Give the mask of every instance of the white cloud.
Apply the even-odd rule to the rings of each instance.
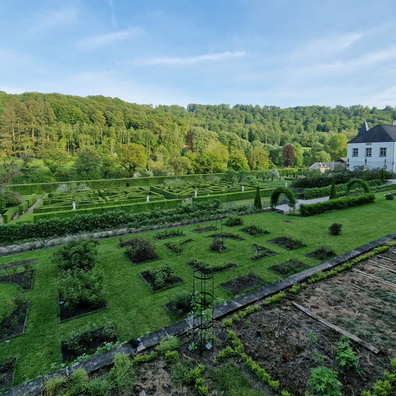
[[[214,53],[195,56],[183,57],[162,57],[142,59],[136,61],[135,63],[148,66],[167,65],[188,65],[205,62],[222,61],[242,57],[246,57],[247,53],[243,51],[237,51],[235,52],[227,51],[220,53]]]
[[[141,29],[138,27],[134,27],[123,31],[113,32],[114,33],[103,34],[84,39],[79,42],[79,47],[85,50],[90,49],[94,49],[105,46],[117,43],[137,36],[141,33]]]
[[[74,24],[78,19],[78,10],[72,8],[55,11],[46,11],[36,14],[36,20],[32,22],[32,27],[28,31],[29,34],[33,34],[49,30]]]
[[[291,58],[303,58],[301,59],[311,58],[316,59],[324,57],[333,56],[352,47],[351,46],[368,34],[367,33],[355,32],[350,33],[342,34],[334,34],[314,40],[310,42],[302,48],[297,51],[293,52]]]
[[[336,74],[358,73],[362,68],[373,67],[373,66],[378,67],[389,61],[396,59],[396,47],[392,47],[383,50],[367,53],[346,61],[338,60],[326,63],[320,63],[310,66],[304,66],[301,71],[309,77],[316,75],[328,76],[329,73]]]
[[[118,25],[114,10],[114,1],[112,0],[107,0],[108,5],[109,5],[111,16],[111,20],[113,27],[117,29],[118,27]]]

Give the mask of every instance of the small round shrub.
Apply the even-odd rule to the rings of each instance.
[[[215,238],[211,244],[210,246],[210,250],[214,252],[221,252],[227,249],[225,247],[224,245],[224,242],[222,238]]]
[[[338,223],[334,223],[329,227],[329,231],[331,235],[339,235],[341,232],[342,226],[343,225]]]
[[[393,194],[391,193],[386,193],[384,196],[386,200],[393,200],[394,198]]]
[[[135,238],[129,242],[128,249],[127,251],[130,258],[134,263],[138,263],[143,262],[157,258],[157,255],[154,250],[154,246],[150,239],[144,238]]]
[[[231,216],[225,221],[225,225],[230,227],[235,226],[242,225],[243,223],[243,221],[241,217],[237,216]]]

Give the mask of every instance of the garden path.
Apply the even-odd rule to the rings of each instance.
[[[26,214],[33,214],[33,211],[36,206],[42,201],[41,199],[37,199],[35,203],[29,208],[27,210],[25,213]]]
[[[302,204],[312,204],[314,203],[327,201],[329,199],[328,195],[327,197],[323,197],[312,199],[307,200],[299,199],[297,200],[296,209],[299,209],[301,203]],[[291,207],[287,204],[281,204],[283,205],[278,205],[277,204],[276,209],[284,212],[290,211]]]

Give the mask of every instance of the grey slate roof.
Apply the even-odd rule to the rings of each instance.
[[[367,143],[371,142],[375,143],[382,142],[396,142],[396,126],[392,125],[382,124],[383,125],[378,125],[372,128],[367,131],[362,133],[357,133],[359,134],[348,143]]]
[[[366,120],[362,125],[358,132],[358,136],[359,135],[366,132],[370,129]]]

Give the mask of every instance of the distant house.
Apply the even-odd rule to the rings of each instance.
[[[337,161],[329,162],[317,162],[313,164],[309,167],[309,170],[318,170],[322,173],[326,172],[327,171],[332,171],[340,169],[345,168],[347,164],[347,158],[342,158]]]
[[[389,171],[394,172],[396,171],[396,128],[395,121],[393,125],[381,124],[369,129],[367,122],[364,122],[356,137],[351,140],[347,145],[347,158],[349,169],[352,170],[356,167],[362,166],[368,169],[382,168]]]

